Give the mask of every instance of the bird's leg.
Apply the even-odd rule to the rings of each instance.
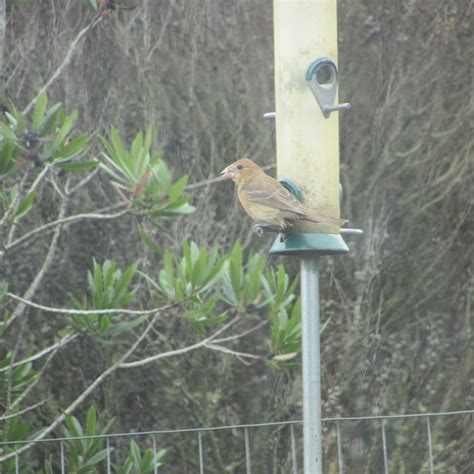
[[[261,237],[266,233],[277,233],[286,232],[288,228],[284,228],[277,226],[276,226],[269,224],[256,224],[254,227],[254,232],[260,237]]]
[[[280,242],[282,242],[286,241],[290,233],[290,229],[289,227],[285,227],[280,229]]]

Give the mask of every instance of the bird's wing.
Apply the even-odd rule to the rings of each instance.
[[[282,211],[294,213],[294,218],[337,225],[342,225],[347,222],[346,220],[332,217],[306,209],[296,198],[295,196],[276,180],[268,175],[264,175],[257,182],[251,181],[242,186],[239,192],[243,195],[243,199]]]
[[[304,215],[306,211],[295,197],[284,187],[280,183],[269,176],[265,176],[266,179],[261,179],[257,182],[259,183],[251,182],[245,184],[240,191],[248,199],[256,203],[272,208],[280,210],[293,212]]]

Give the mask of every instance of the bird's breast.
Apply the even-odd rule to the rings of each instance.
[[[272,208],[256,202],[250,199],[244,191],[238,190],[238,196],[240,201],[243,207],[246,212],[252,219],[258,223],[276,224],[279,223],[280,219],[279,220],[280,210]]]

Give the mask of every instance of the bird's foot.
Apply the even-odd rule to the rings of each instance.
[[[285,241],[288,236],[289,232],[290,231],[288,227],[282,227],[276,226],[269,224],[258,224],[254,226],[254,232],[260,237],[261,237],[266,233],[277,233],[281,234],[281,241]]]
[[[263,227],[259,225],[255,225],[254,227],[254,231],[258,236],[259,237],[263,237],[264,233],[265,232]]]
[[[289,236],[290,232],[290,229],[287,227],[280,229],[280,242],[282,242],[286,241]]]

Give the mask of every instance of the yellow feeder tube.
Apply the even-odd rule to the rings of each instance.
[[[275,74],[277,168],[278,178],[289,178],[298,184],[302,191],[305,204],[310,208],[329,216],[339,217],[339,134],[338,113],[331,114],[329,118],[324,117],[305,79],[305,73],[309,65],[318,57],[329,57],[337,62],[337,31],[336,0],[274,0]],[[295,227],[294,232],[339,233],[339,228],[331,225],[302,222]]]

